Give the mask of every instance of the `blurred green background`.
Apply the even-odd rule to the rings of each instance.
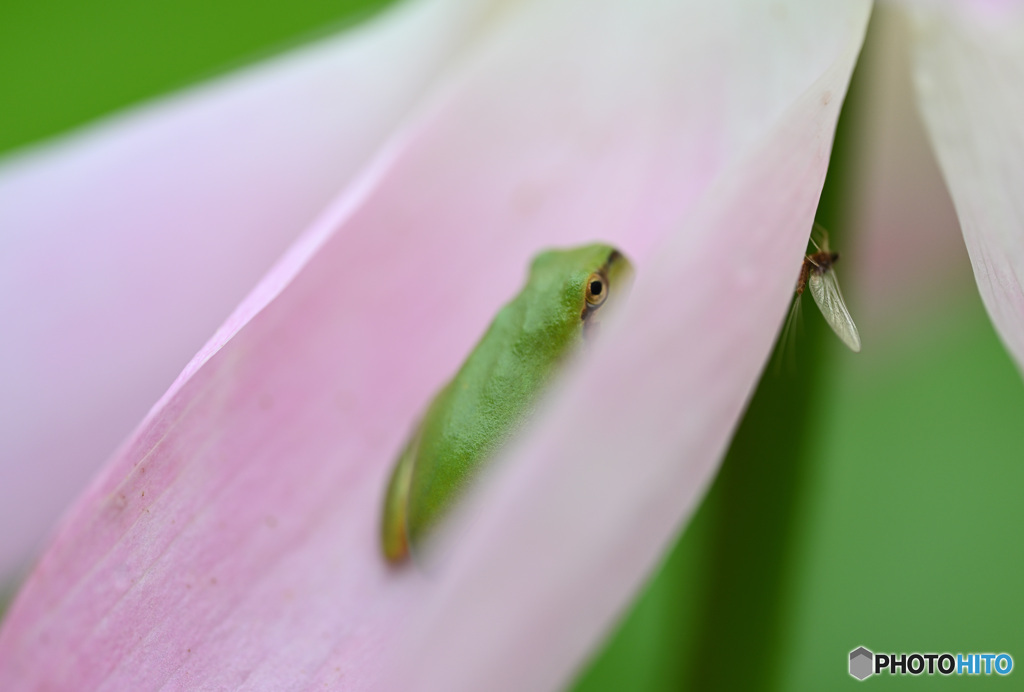
[[[0,9],[0,152],[61,132],[127,105],[179,88],[281,50],[308,39],[351,25],[392,2],[388,0],[119,0],[3,0]]]
[[[740,426],[714,487],[677,545],[576,683],[576,690],[820,690],[860,684],[846,674],[848,652],[861,644],[875,651],[1008,652],[1024,666],[1024,602],[1019,587],[1024,564],[1019,528],[1024,525],[1024,385],[994,332],[973,286],[913,308],[881,332],[863,332],[864,352],[853,356],[829,331],[807,298],[795,367],[766,373]],[[96,2],[5,0],[0,13],[0,154],[67,130],[125,106],[189,84],[358,21],[388,3],[377,0],[320,0],[135,2],[130,0]],[[843,114],[818,219],[831,229],[835,248],[856,247],[855,229],[848,228],[849,157],[859,142],[856,103],[865,90],[858,70]],[[856,253],[839,271],[848,295],[857,296]],[[971,685],[1014,687],[1012,679],[970,677]],[[880,689],[909,683],[884,675],[863,683]],[[920,684],[949,686],[964,678],[935,676]]]

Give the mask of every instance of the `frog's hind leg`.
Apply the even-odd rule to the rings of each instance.
[[[387,489],[381,527],[382,546],[385,558],[391,563],[396,565],[405,561],[409,554],[408,513],[408,505],[412,476],[420,440],[420,425],[416,430],[402,452],[394,468]]]

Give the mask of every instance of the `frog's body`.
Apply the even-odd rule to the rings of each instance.
[[[596,244],[565,250],[549,250],[534,258],[527,283],[520,293],[501,310],[453,379],[435,396],[399,457],[387,489],[382,526],[383,549],[388,561],[399,562],[418,546],[475,476],[478,469],[528,421],[540,395],[567,356],[572,353],[595,324],[609,297],[621,292],[632,272],[629,262],[611,246]]]

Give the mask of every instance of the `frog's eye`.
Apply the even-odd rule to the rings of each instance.
[[[599,273],[595,272],[590,275],[587,280],[585,293],[586,301],[589,306],[595,307],[599,306],[607,299],[608,291],[608,284],[606,278]]]

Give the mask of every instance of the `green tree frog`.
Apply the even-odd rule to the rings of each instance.
[[[390,563],[400,563],[417,548],[469,485],[479,470],[527,422],[541,395],[564,361],[595,329],[602,315],[629,286],[633,272],[630,262],[617,250],[603,243],[546,251],[533,258],[527,281],[521,292],[502,308],[456,374],[432,400],[395,463],[384,501],[381,538],[384,555]]]

